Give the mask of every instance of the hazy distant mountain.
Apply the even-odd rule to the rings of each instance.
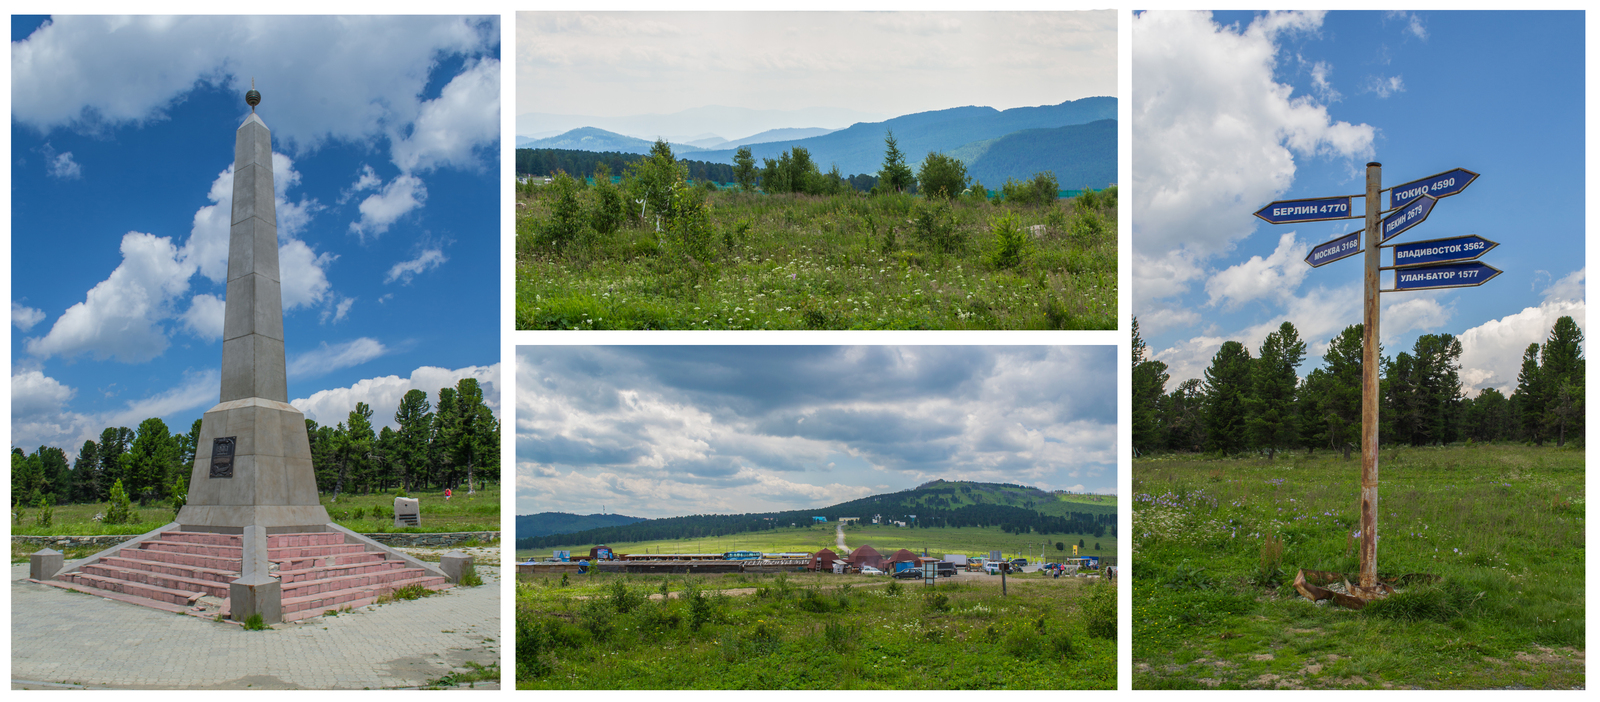
[[[718,106],[705,106],[668,114],[651,114],[614,117],[541,113],[525,113],[517,116],[515,133],[519,136],[527,136],[542,132],[562,133],[582,127],[593,127],[650,141],[665,135],[685,135],[712,134],[724,136],[751,135],[779,128],[843,128],[855,123],[884,120],[888,115],[841,108],[819,107],[791,110],[763,110]]]
[[[516,148],[545,148],[578,150],[602,152],[614,152],[648,154],[654,141],[635,138],[592,127],[581,127],[553,137],[526,141],[519,140]],[[684,144],[671,143],[675,155],[698,152],[702,149]]]
[[[644,520],[639,518],[613,514],[602,514],[580,515],[556,512],[546,512],[530,515],[516,515],[515,532],[516,538],[526,538],[576,532],[592,529],[630,524]]]
[[[998,190],[1008,177],[1023,180],[1038,172],[1053,171],[1061,188],[1072,190],[1090,188],[1098,190],[1106,187],[1117,180],[1117,122],[1113,118],[1084,124],[1050,129],[1023,130],[992,139],[972,143],[947,153],[965,162],[969,177],[976,178],[989,189]]]
[[[823,128],[781,128],[769,130],[740,139],[732,140],[720,145],[706,147],[706,148],[735,149],[740,146],[777,141],[793,141],[827,134],[839,130]]]
[[[961,107],[902,116],[880,122],[856,124],[841,130],[810,138],[751,144],[752,152],[759,164],[762,158],[778,158],[782,152],[796,146],[806,147],[823,171],[836,163],[844,175],[875,173],[882,165],[885,130],[892,130],[908,164],[915,168],[929,152],[949,152],[975,142],[1002,137],[1015,132],[1034,129],[1051,129],[1116,118],[1116,97],[1092,97],[1053,105],[996,110],[990,107]],[[694,159],[730,164],[735,150],[725,147],[694,154]],[[1011,173],[1011,177],[1021,179],[1033,175],[1029,172]],[[1109,157],[1115,162],[1115,140]]]

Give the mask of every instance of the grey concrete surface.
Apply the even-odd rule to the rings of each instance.
[[[468,660],[484,666],[501,661],[499,550],[491,557],[480,557],[478,571],[486,584],[475,588],[454,588],[431,597],[360,608],[349,612],[278,625],[267,631],[246,631],[236,624],[172,614],[27,581],[28,564],[14,564],[11,571],[12,616],[11,669],[13,689],[105,688],[128,689],[378,689],[420,687],[463,669]],[[476,689],[495,689],[497,684],[476,683]],[[472,549],[486,556],[489,549]]]

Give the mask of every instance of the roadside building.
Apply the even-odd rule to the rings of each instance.
[[[864,566],[869,566],[883,570],[885,565],[884,556],[868,544],[857,548],[850,553],[847,560],[853,568],[858,569]]]
[[[810,565],[810,570],[820,572],[832,572],[834,562],[840,560],[838,556],[829,549],[825,548],[813,554]]]
[[[919,556],[906,549],[900,549],[885,561],[889,566],[883,569],[889,572],[897,572],[900,570],[917,567]]]

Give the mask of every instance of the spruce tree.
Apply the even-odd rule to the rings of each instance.
[[[1274,457],[1277,449],[1290,444],[1298,437],[1298,423],[1295,416],[1295,392],[1298,381],[1297,368],[1303,360],[1306,346],[1291,323],[1286,321],[1264,340],[1257,359],[1251,366],[1251,391],[1245,401],[1248,412],[1248,424],[1251,440],[1255,446],[1267,448],[1269,460]]]
[[[1204,421],[1207,432],[1206,449],[1227,454],[1238,453],[1247,448],[1246,435],[1247,411],[1245,401],[1250,391],[1251,369],[1253,361],[1247,349],[1238,341],[1226,341],[1215,355],[1210,367],[1205,370],[1206,395]]]
[[[904,192],[915,187],[916,181],[910,168],[904,163],[904,156],[898,148],[897,143],[891,130],[887,130],[885,140],[885,159],[879,173],[879,184],[887,191]]]

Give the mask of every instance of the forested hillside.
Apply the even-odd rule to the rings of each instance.
[[[554,535],[530,537],[518,530],[515,548],[526,549],[566,545],[699,538],[769,530],[810,524],[814,516],[822,516],[832,521],[853,516],[869,523],[875,516],[887,521],[903,521],[913,528],[970,527],[999,527],[1008,533],[1116,535],[1116,506],[1063,502],[1052,493],[1020,485],[936,481],[915,489],[863,498],[819,509],[730,515],[694,515],[647,520],[629,524]]]

